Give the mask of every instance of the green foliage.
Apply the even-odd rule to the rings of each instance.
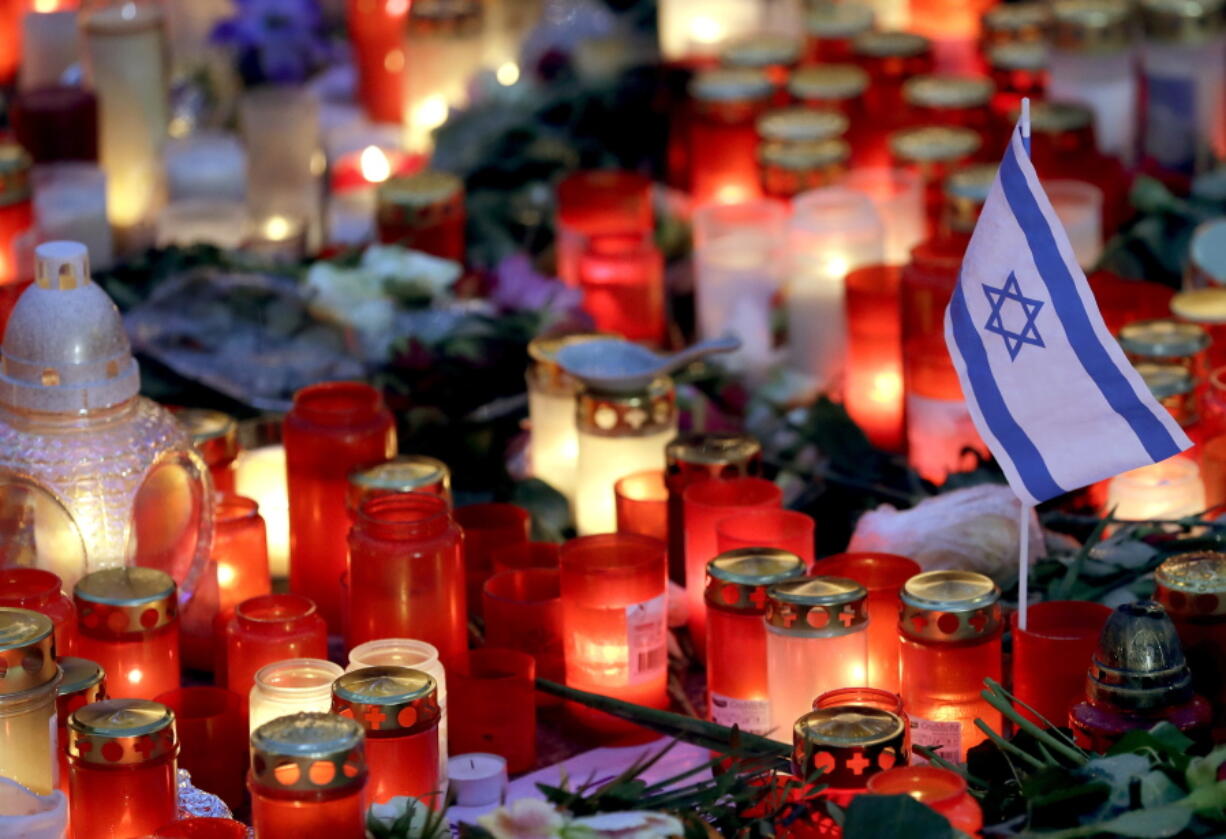
[[[863,795],[855,798],[847,809],[844,817],[843,832],[844,839],[878,839],[882,837],[906,837],[910,839],[953,839],[955,832],[946,818],[908,795]]]

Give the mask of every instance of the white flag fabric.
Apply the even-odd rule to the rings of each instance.
[[[1014,133],[971,239],[945,319],[946,341],[976,428],[993,453],[1019,498],[1032,505],[1122,472],[1164,460],[1192,445],[1178,424],[1154,398],[1107,329],[1066,234],[1040,184],[1019,127]]]

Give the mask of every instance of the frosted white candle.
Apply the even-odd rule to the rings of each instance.
[[[199,200],[173,201],[158,214],[156,225],[156,241],[158,247],[187,246],[198,244],[208,244],[226,250],[235,250],[241,247],[249,235],[251,228],[251,219],[244,203]]]
[[[573,502],[576,479],[578,452],[578,435],[575,419],[576,404],[574,394],[549,391],[530,379],[528,387],[529,412],[531,428],[529,455],[533,475],[551,485]]]
[[[169,197],[171,201],[192,200],[205,200],[242,202],[246,200],[247,158],[243,145],[235,135],[220,133],[202,133],[170,141],[164,153]]]
[[[884,263],[891,265],[906,265],[910,260],[911,250],[925,238],[924,184],[919,174],[897,169],[869,167],[852,169],[840,182],[842,186],[861,192],[873,202],[884,229]]]
[[[479,817],[495,810],[505,802],[508,783],[506,760],[500,756],[486,753],[470,753],[452,758],[448,763],[448,772],[456,797],[456,804],[447,810],[447,818],[453,825],[466,824],[476,824]]]
[[[665,446],[678,434],[674,416],[672,424],[662,430],[640,436],[603,436],[580,429],[578,433],[579,448],[576,491],[574,508],[578,534],[585,535],[616,532],[616,504],[614,486],[619,479],[638,472],[653,470],[662,470],[665,466]]]
[[[320,151],[319,104],[315,95],[307,89],[271,86],[247,91],[239,105],[240,132],[247,152],[249,205],[258,223],[278,214],[316,222],[320,215],[320,192],[317,178],[324,170],[324,158]]]
[[[19,76],[19,86],[22,91],[59,84],[66,71],[79,61],[79,47],[77,11],[38,12],[30,11],[22,17],[22,55]]]
[[[1173,519],[1200,513],[1205,509],[1205,494],[1199,468],[1194,460],[1183,456],[1175,456],[1161,462],[1124,473],[1113,478],[1108,485],[1107,510],[1114,508],[1116,518],[1127,520]]]
[[[260,514],[265,520],[271,577],[284,579],[288,574],[289,533],[287,476],[284,446],[277,444],[242,451],[235,463],[235,488],[238,495],[254,499],[259,505]]]
[[[330,712],[332,701],[331,683],[344,672],[338,664],[319,659],[300,658],[281,661],[266,666],[257,671],[254,684],[249,696],[249,730],[253,732],[264,723],[280,717],[303,712]]]
[[[438,14],[443,5],[416,3],[411,6],[404,47],[409,67],[404,86],[404,146],[411,152],[428,152],[433,146],[432,132],[446,121],[451,110],[467,106],[469,82],[482,66],[485,47],[482,34],[481,10],[461,16]]]
[[[33,174],[35,227],[41,241],[77,241],[85,244],[89,251],[91,265],[98,270],[110,269],[115,261],[111,227],[107,215],[107,177],[97,165],[85,163],[60,163],[36,167]]]
[[[1098,261],[1103,247],[1102,223],[1103,207],[1103,194],[1100,188],[1087,182],[1072,180],[1045,180],[1043,186],[1061,223],[1067,232],[1079,265],[1088,272]]]
[[[694,57],[716,55],[724,42],[756,32],[761,22],[761,12],[758,0],[706,0],[699,2],[692,0],[659,0],[658,13],[658,27],[661,52],[666,61],[678,61]]]

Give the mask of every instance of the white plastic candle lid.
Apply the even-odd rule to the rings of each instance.
[[[1210,324],[1226,323],[1226,288],[1205,288],[1181,292],[1173,296],[1170,302],[1171,312],[1179,318],[1195,323]]]
[[[139,372],[118,310],[105,291],[91,281],[87,248],[79,242],[55,241],[37,246],[35,281],[20,298],[11,315],[0,351],[0,402],[16,410],[55,413],[77,413],[105,409],[133,398],[139,393]]]

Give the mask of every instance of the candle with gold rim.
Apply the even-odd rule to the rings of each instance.
[[[56,788],[59,765],[55,739],[56,691],[62,675],[54,657],[53,624],[47,616],[26,609],[0,608],[0,755],[0,775],[17,781],[36,793],[46,795]]]

